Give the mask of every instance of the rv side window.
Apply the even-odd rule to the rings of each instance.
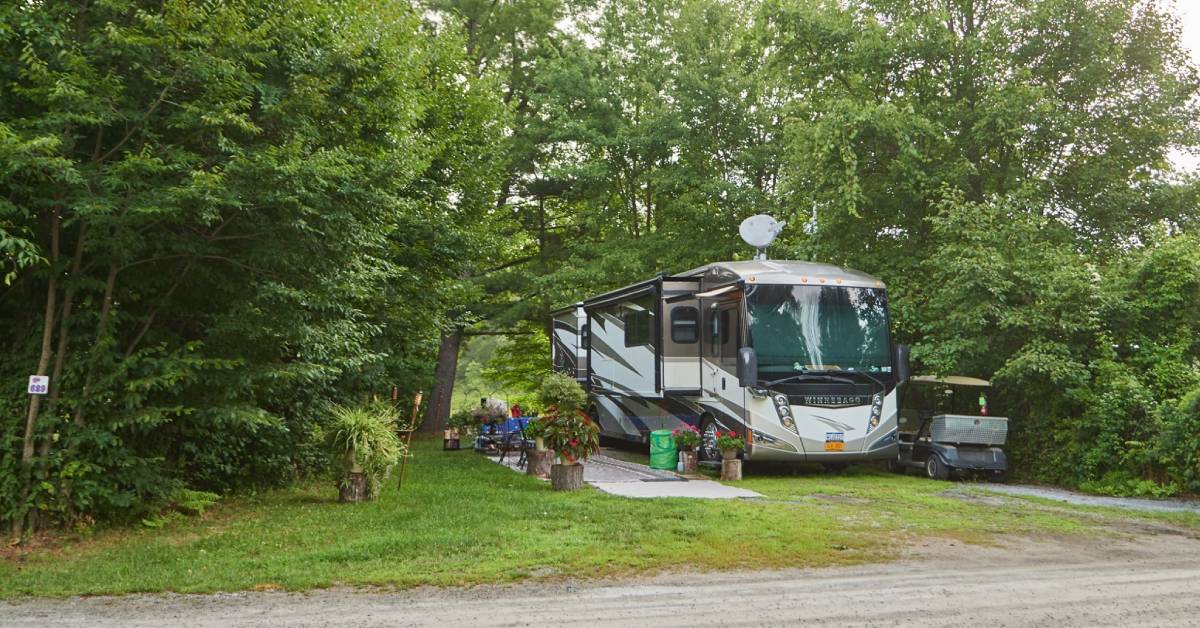
[[[625,347],[631,347],[649,345],[653,345],[651,318],[650,312],[646,310],[628,312],[624,315],[625,335]]]
[[[673,342],[681,344],[696,343],[699,339],[699,313],[697,308],[688,306],[674,308],[671,313],[671,338]]]

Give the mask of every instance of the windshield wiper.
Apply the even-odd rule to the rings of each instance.
[[[854,384],[853,380],[835,376],[825,373],[801,373],[770,381],[761,382],[762,386],[768,388],[783,383],[794,381],[802,381],[806,380],[813,381],[819,381],[839,383]]]
[[[853,371],[847,370],[845,371],[825,371],[822,373],[836,373],[839,375],[861,375],[868,378],[873,384],[879,387],[879,392],[884,392],[887,390],[886,386],[882,381],[870,374],[864,371]],[[849,383],[853,383],[851,380]]]

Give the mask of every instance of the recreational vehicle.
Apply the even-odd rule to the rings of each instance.
[[[588,299],[553,313],[553,367],[574,376],[590,392],[590,413],[606,436],[645,443],[652,430],[676,428],[684,422],[699,428],[702,438],[700,460],[717,460],[716,431],[735,431],[747,440],[742,457],[749,460],[816,462],[832,466],[861,460],[892,459],[897,455],[897,384],[908,377],[907,347],[892,345],[886,289],[880,280],[856,271],[819,263],[768,260],[761,254],[753,261],[716,262],[676,275],[663,275]]]

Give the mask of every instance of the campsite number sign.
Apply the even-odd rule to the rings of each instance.
[[[29,377],[27,393],[33,395],[45,395],[48,393],[49,385],[49,376],[44,376],[33,375]]]

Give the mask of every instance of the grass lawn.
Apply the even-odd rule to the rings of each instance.
[[[200,518],[174,522],[163,529],[107,529],[0,559],[0,598],[156,591],[201,592],[273,588],[297,590],[335,585],[457,585],[562,576],[592,577],[679,568],[709,569],[819,566],[889,560],[905,542],[924,536],[947,536],[978,543],[1011,533],[1097,533],[1105,515],[1014,500],[987,501],[942,494],[953,485],[857,468],[840,475],[772,475],[747,479],[742,485],[769,497],[757,501],[635,500],[606,495],[590,488],[572,493],[552,492],[546,483],[502,468],[469,451],[443,452],[433,440],[416,443],[403,492],[392,482],[378,501],[348,506],[336,502],[336,490],[329,481],[225,501]]]

